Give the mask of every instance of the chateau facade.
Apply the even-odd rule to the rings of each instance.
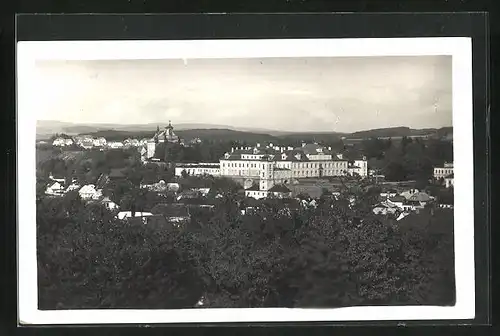
[[[287,184],[291,184],[292,180],[302,178],[316,178],[340,176],[358,174],[363,177],[368,176],[367,159],[357,160],[351,166],[347,160],[342,158],[342,155],[333,155],[330,150],[315,144],[305,144],[297,149],[273,148],[266,148],[262,149],[258,146],[244,149],[233,149],[230,153],[226,153],[219,163],[187,164],[181,164],[176,167],[175,174],[180,177],[183,171],[192,175],[200,175],[204,174],[231,178],[241,182],[244,186],[246,196],[262,198],[272,194],[276,196],[288,194]]]

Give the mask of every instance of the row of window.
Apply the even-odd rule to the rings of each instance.
[[[347,163],[345,162],[335,162],[323,163],[319,163],[315,162],[317,163],[294,163],[294,168],[336,168],[347,167]]]
[[[222,167],[239,168],[264,168],[264,164],[250,163],[243,163],[239,162],[239,163],[232,162],[230,163],[222,163]]]
[[[434,174],[441,175],[448,175],[453,173],[453,168],[435,168],[434,170]]]
[[[267,193],[265,192],[250,191],[249,193],[248,191],[249,196],[266,196]]]
[[[185,172],[191,175],[198,174],[210,174],[219,173],[219,169],[201,169],[203,170],[195,169],[184,169]]]
[[[306,170],[303,170],[299,171],[295,171],[293,172],[293,176],[319,176],[320,174],[319,170],[312,170],[314,171]],[[339,174],[342,172],[339,170],[325,170],[324,172],[323,170],[323,175],[328,176],[334,176]]]
[[[332,162],[328,163],[308,162],[306,163],[294,163],[294,168],[337,168],[346,167],[346,162]],[[264,164],[253,163],[231,162],[227,163],[223,162],[222,165],[223,168],[227,167],[232,168],[264,168]],[[280,168],[288,168],[290,167],[280,166]]]
[[[222,171],[222,175],[245,176],[256,176],[259,174],[253,174],[247,170],[226,169]],[[289,174],[297,177],[300,176],[320,176],[320,170],[293,170]],[[325,170],[321,173],[325,176],[336,176],[342,173],[342,169],[328,169],[330,170]],[[269,171],[267,174],[267,178],[271,179],[274,175],[276,177],[289,175],[284,173],[272,174]],[[266,178],[266,173],[262,171],[260,175],[262,178]]]

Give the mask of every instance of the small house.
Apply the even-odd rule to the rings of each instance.
[[[84,200],[96,200],[102,197],[102,191],[101,189],[97,189],[96,190],[95,185],[91,184],[83,186],[79,191],[79,196]]]

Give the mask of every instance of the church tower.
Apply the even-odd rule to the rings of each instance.
[[[272,161],[265,161],[261,163],[263,166],[260,170],[260,184],[259,189],[262,191],[266,191],[273,187],[274,185],[274,162]]]

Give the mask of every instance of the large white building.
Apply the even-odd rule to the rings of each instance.
[[[220,160],[220,168],[221,176],[242,180],[246,190],[245,194],[250,197],[259,198],[267,197],[271,194],[275,196],[289,196],[289,191],[284,185],[290,184],[292,180],[302,178],[315,178],[339,176],[350,174],[348,170],[349,165],[347,160],[343,159],[341,155],[333,155],[330,150],[316,144],[303,144],[303,146],[295,149],[275,147],[261,149],[260,146],[250,149],[246,148],[233,151],[225,154],[224,158]],[[274,190],[280,190],[278,195]]]
[[[176,165],[175,170],[175,176],[181,177],[184,171],[186,173],[189,175],[194,176],[210,175],[215,176],[220,176],[220,163],[187,163],[185,164],[180,164]]]
[[[159,125],[155,134],[152,139],[148,140],[146,146],[146,158],[149,159],[154,157],[157,144],[165,142],[176,143],[180,143],[180,139],[174,132],[174,128],[169,120],[168,126],[164,130],[160,130]]]
[[[283,186],[291,183],[293,179],[331,177],[358,174],[363,177],[368,176],[368,167],[366,159],[356,160],[351,164],[339,154],[337,155],[332,154],[331,150],[315,144],[304,144],[298,148],[272,146],[262,147],[258,144],[254,148],[248,147],[233,149],[230,153],[226,153],[219,163],[178,164],[175,169],[175,176],[181,176],[185,172],[190,175],[208,175],[228,177],[236,180],[242,183],[246,190],[245,194],[250,197],[261,198],[266,197],[271,194],[275,196],[287,196],[291,190]]]
[[[454,186],[454,170],[453,163],[444,163],[444,167],[438,167],[434,168],[434,178],[439,181],[444,181],[444,184],[446,188],[450,188]]]

